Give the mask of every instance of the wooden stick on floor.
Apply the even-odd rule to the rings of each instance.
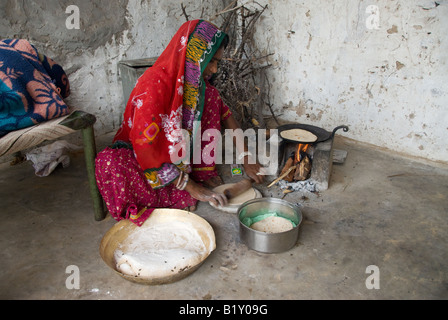
[[[291,166],[287,171],[280,176],[269,185],[266,187],[269,188],[271,187],[288,175],[291,171],[296,169],[296,166]]]

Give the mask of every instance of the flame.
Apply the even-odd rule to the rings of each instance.
[[[302,159],[302,158],[300,154],[302,152],[306,153],[310,145],[311,144],[303,144],[299,143],[297,148],[296,155],[296,159],[299,163]]]

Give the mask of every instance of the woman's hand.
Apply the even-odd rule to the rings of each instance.
[[[248,157],[245,157],[243,166],[246,174],[250,178],[258,184],[263,183],[264,181],[264,176],[260,173],[262,173],[262,166],[258,163],[254,163],[247,161]]]
[[[200,201],[209,202],[213,203],[216,206],[220,206],[224,207],[228,202],[226,197],[224,194],[215,192],[201,185],[190,179],[185,189],[185,191],[189,192],[192,197]]]
[[[261,165],[251,160],[247,154],[244,158],[243,166],[248,177],[252,179],[256,183],[264,183],[264,177],[259,170],[263,169]],[[235,130],[240,129],[240,126],[232,114],[227,119],[223,121],[223,126],[227,129]],[[244,135],[237,133],[233,139],[233,143],[237,145],[237,140],[244,141]],[[241,152],[247,152],[247,148],[245,146],[244,150],[238,150]]]

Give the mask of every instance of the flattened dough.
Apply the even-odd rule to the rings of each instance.
[[[291,130],[286,130],[281,132],[281,137],[285,139],[307,143],[312,143],[316,141],[318,137],[309,131],[302,129],[289,129]]]
[[[256,194],[254,188],[249,188],[249,189],[237,196],[233,198],[231,198],[228,202],[228,206],[233,205],[240,205],[247,201],[251,200],[256,198]],[[234,184],[225,184],[215,188],[214,191],[217,192],[223,193],[225,189],[226,189],[233,185]]]
[[[228,202],[227,206],[221,207],[220,205],[216,205],[211,202],[209,202],[211,206],[222,211],[232,213],[237,213],[238,209],[240,205],[247,201],[258,198],[262,198],[264,196],[257,189],[252,187],[252,188],[232,199]],[[212,189],[216,192],[222,193],[227,188],[233,185],[233,183],[228,183],[230,184],[225,184]]]
[[[126,275],[143,278],[161,278],[169,276],[197,265],[214,249],[213,244],[207,247],[200,233],[203,232],[200,225],[196,225],[189,221],[172,221],[168,219],[155,224],[145,224],[138,228],[127,238],[126,238],[114,252],[114,258],[116,265],[116,270]]]
[[[251,225],[250,227],[255,230],[267,233],[278,233],[288,231],[292,229],[293,229],[293,224],[287,219],[280,217],[271,216],[266,218]]]

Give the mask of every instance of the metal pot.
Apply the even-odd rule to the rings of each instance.
[[[251,249],[265,253],[278,253],[286,251],[292,248],[297,243],[299,232],[299,228],[302,221],[302,214],[299,207],[287,201],[275,198],[261,198],[248,201],[241,205],[238,210],[237,215],[239,219],[240,227],[240,240],[244,243]],[[276,212],[278,216],[288,219],[293,222],[296,226],[292,229],[288,231],[277,233],[268,233],[255,230],[245,225],[242,221],[246,218],[253,218],[268,211]]]

